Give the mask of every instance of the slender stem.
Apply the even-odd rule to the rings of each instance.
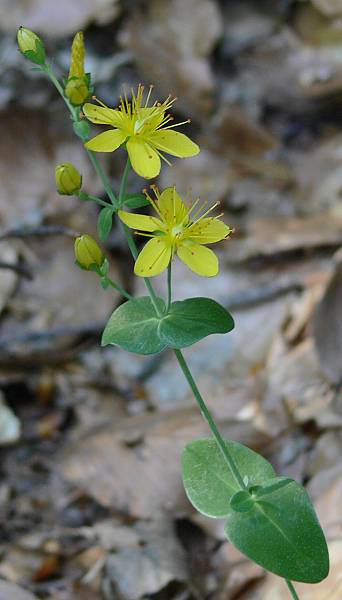
[[[291,594],[293,599],[295,600],[299,600],[299,596],[298,596],[294,587],[291,581],[287,579],[285,580]]]
[[[132,300],[133,298],[129,293],[124,290],[119,284],[115,282],[111,279],[107,277],[106,276],[106,281],[108,282],[110,286],[117,290],[123,296],[129,300]]]
[[[130,171],[130,160],[128,156],[126,163],[123,175],[121,181],[119,193],[119,206],[121,207],[124,202],[126,192],[126,188],[128,176]]]
[[[85,149],[95,170],[97,174],[101,180],[104,186],[106,192],[114,207],[117,208],[118,204],[116,197],[111,187],[110,181],[107,176],[104,172],[97,158],[93,152],[87,149]]]
[[[218,430],[213,418],[204,401],[193,378],[188,366],[180,350],[175,349],[174,352],[181,368],[187,380],[201,411],[202,415],[207,422],[210,429],[218,445],[223,457],[229,468],[235,480],[239,487],[244,490],[246,488],[241,475],[230,453],[227,448],[225,443]]]
[[[167,298],[166,315],[169,312],[172,298],[172,263],[170,262],[168,267],[167,274],[167,286],[168,294]]]
[[[47,74],[53,84],[54,85],[64,101],[70,112],[74,120],[75,120],[77,115],[76,110],[65,95],[64,91],[62,86],[54,74],[51,65],[46,65],[43,69]]]
[[[117,207],[117,200],[114,193],[112,189],[108,178],[102,169],[99,163],[97,158],[91,150],[85,149],[95,170],[99,177],[100,177],[103,184],[106,192],[112,203],[114,207]],[[79,111],[76,110],[69,101],[65,94],[62,86],[54,74],[50,65],[46,65],[45,71],[61,96],[69,110],[73,119],[75,122],[79,121]]]
[[[105,207],[112,206],[109,203],[95,196],[83,193],[83,198],[79,193],[78,196],[81,200],[86,201],[90,200],[93,201],[102,206]]]

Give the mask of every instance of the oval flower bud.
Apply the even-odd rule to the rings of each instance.
[[[89,96],[89,89],[87,80],[85,76],[81,78],[75,77],[69,79],[65,87],[65,95],[74,106],[82,106],[85,102]]]
[[[45,50],[44,45],[41,39],[32,31],[21,26],[18,30],[17,37],[18,45],[20,50],[25,57],[36,64],[43,65],[45,64]]]
[[[57,166],[55,170],[55,177],[57,189],[58,193],[62,195],[73,195],[78,193],[81,188],[82,184],[82,177],[78,170],[72,164],[67,162]]]
[[[79,266],[84,269],[88,270],[94,266],[100,269],[102,267],[105,257],[102,251],[95,240],[89,235],[85,234],[75,239],[75,254],[76,260]]]
[[[84,37],[82,32],[78,32],[74,37],[71,50],[71,58],[69,74],[65,89],[65,95],[74,106],[82,106],[90,95],[89,83],[90,85],[89,76],[85,74],[84,66],[85,54]]]

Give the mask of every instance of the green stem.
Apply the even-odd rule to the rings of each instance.
[[[71,104],[66,96],[65,97],[64,91],[62,86],[54,74],[51,65],[46,64],[43,69],[46,73],[57,90],[61,96],[69,110],[74,120],[78,119],[77,118],[77,113],[75,107]]]
[[[126,193],[126,189],[127,181],[130,170],[130,166],[131,166],[129,157],[128,156],[126,163],[123,175],[121,181],[119,193],[119,206],[121,207],[124,202]]]
[[[112,287],[119,292],[123,296],[127,299],[130,300],[134,299],[133,298],[129,293],[124,290],[119,284],[115,282],[111,279],[107,277],[106,276],[106,280],[109,284]]]
[[[117,200],[113,191],[111,187],[110,182],[108,178],[102,170],[97,158],[92,151],[86,149],[86,151],[94,168],[96,172],[100,178],[104,186],[106,192],[112,203],[115,208],[117,208]],[[64,91],[62,86],[54,74],[52,69],[50,65],[46,65],[45,69],[44,69],[53,84],[61,96],[69,110],[71,114],[72,118],[75,122],[79,122],[79,111],[73,106],[65,95]]]
[[[77,196],[80,200],[87,201],[93,201],[99,205],[106,207],[111,206],[109,203],[95,196],[87,194],[84,192],[80,192]]]
[[[109,179],[104,172],[97,158],[93,152],[87,149],[85,149],[95,170],[102,182],[106,192],[114,207],[118,209],[118,203],[115,195],[111,187]]]
[[[287,579],[285,580],[290,592],[293,599],[295,600],[299,600],[299,596],[298,596],[294,587],[291,581]]]
[[[119,199],[119,207],[123,203],[126,193],[126,188],[127,180],[130,169],[130,161],[128,157],[125,167],[120,186]],[[125,224],[121,222],[122,224],[129,248],[135,261],[138,255],[138,250],[133,237],[131,230]],[[154,307],[159,317],[163,315],[162,314],[158,305],[157,298],[156,294],[152,285],[148,278],[144,278],[145,284],[148,290]]]
[[[214,420],[203,399],[194,380],[187,364],[180,350],[175,349],[174,352],[181,368],[187,380],[201,411],[202,415],[207,422],[210,429],[218,445],[224,459],[233,475],[234,478],[239,487],[244,490],[246,488],[241,475],[230,453],[227,448],[225,443],[218,430]]]
[[[167,286],[168,294],[167,298],[166,315],[169,312],[172,298],[172,263],[170,262],[168,266],[167,275]]]

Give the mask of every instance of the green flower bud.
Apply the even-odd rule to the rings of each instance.
[[[45,65],[45,50],[44,45],[41,39],[32,31],[23,27],[19,27],[17,34],[17,39],[19,48],[23,55],[30,61],[40,65]]]
[[[65,95],[74,106],[82,106],[89,97],[89,89],[88,80],[86,76],[80,77],[73,77],[67,81],[65,88]]]
[[[82,176],[78,171],[72,164],[68,162],[57,166],[55,170],[55,177],[57,190],[59,194],[64,195],[73,195],[78,193],[81,188],[82,184]]]
[[[88,98],[90,94],[90,78],[85,72],[84,68],[85,52],[84,39],[83,32],[78,32],[74,37],[71,50],[71,58],[69,74],[65,89],[65,95],[74,106],[82,106]]]
[[[85,234],[75,239],[75,254],[76,260],[79,266],[84,269],[89,270],[93,267],[100,269],[104,263],[105,257],[102,251],[95,240],[89,235]]]

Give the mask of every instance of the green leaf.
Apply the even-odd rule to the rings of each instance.
[[[212,299],[204,298],[193,298],[182,301],[177,301],[172,303],[168,314],[164,317],[160,327],[160,336],[167,346],[174,348],[183,348],[191,345],[203,338],[211,334],[224,333],[231,331],[234,327],[234,322],[232,317],[226,309]]]
[[[225,528],[225,532],[230,542],[244,554],[266,569],[280,576],[291,580],[309,583],[317,583],[327,576],[329,568],[329,558],[325,538],[306,490],[297,482],[283,478],[276,478],[262,484],[264,491],[268,489],[267,494],[255,500],[252,509],[247,512],[237,512],[231,509]]]
[[[251,510],[254,506],[254,500],[250,494],[247,490],[241,490],[232,496],[230,501],[230,505],[233,511],[240,512],[247,512]]]
[[[183,482],[188,498],[198,511],[210,517],[224,517],[231,513],[230,500],[240,490],[227,465],[214,439],[204,439],[194,441],[187,445],[182,455]],[[226,446],[233,458],[239,471],[248,477],[249,483],[253,485],[261,484],[275,476],[273,468],[269,462],[261,456],[245,446],[236,442],[226,441]]]
[[[97,226],[98,230],[98,234],[101,241],[106,241],[111,231],[114,211],[112,207],[109,206],[102,209],[99,214]]]
[[[144,355],[157,353],[164,349],[166,345],[160,338],[158,331],[160,320],[149,297],[141,297],[126,302],[114,311],[107,324],[103,333],[102,340],[102,346],[110,344],[118,345],[129,351]],[[161,312],[165,310],[165,305],[163,300],[159,298],[157,300],[159,308]]]
[[[146,196],[141,194],[127,194],[124,200],[123,204],[128,207],[134,209],[149,205],[150,203]]]

